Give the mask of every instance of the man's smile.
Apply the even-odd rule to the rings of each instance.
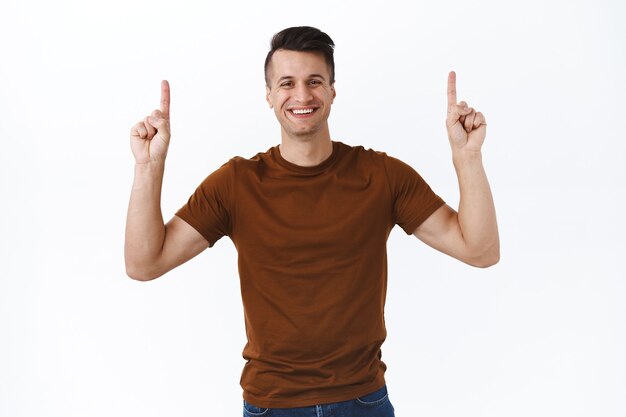
[[[297,108],[291,108],[287,110],[290,113],[295,117],[298,118],[305,118],[311,116],[314,112],[318,110],[318,107],[299,107]]]

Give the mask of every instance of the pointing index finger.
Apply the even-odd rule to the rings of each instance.
[[[163,80],[161,84],[161,94],[160,109],[164,116],[169,119],[170,107],[170,88],[169,84],[167,80]]]
[[[457,104],[456,81],[456,74],[453,70],[449,73],[448,80],[447,94],[448,96],[448,106],[455,105]]]

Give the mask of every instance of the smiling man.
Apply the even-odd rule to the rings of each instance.
[[[331,152],[328,119],[333,101],[335,97],[334,81],[331,77],[330,69],[323,55],[319,53],[280,49],[268,56],[266,71],[266,79],[267,101],[274,110],[281,127],[283,145],[286,141],[307,142],[318,142],[325,145],[327,151]]]
[[[381,348],[386,336],[384,314],[387,280],[386,240],[395,224],[437,250],[471,265],[486,268],[499,260],[499,242],[494,205],[480,155],[487,128],[484,116],[456,98],[456,76],[452,71],[448,77],[448,106],[446,124],[461,195],[458,212],[444,203],[413,168],[387,154],[331,140],[328,119],[335,96],[333,42],[328,35],[312,27],[292,27],[275,34],[265,63],[266,98],[282,128],[280,144],[249,158],[234,157],[206,178],[176,215],[165,225],[159,207],[165,159],[170,139],[169,116],[169,84],[163,81],[161,107],[131,129],[131,147],[136,160],[135,175],[127,219],[125,255],[128,276],[140,280],[151,280],[192,258],[227,235],[237,248],[241,290],[248,341],[242,353],[246,361],[242,374],[244,416],[298,417],[303,416],[354,416],[386,417],[395,415],[385,386],[385,364],[381,359]]]

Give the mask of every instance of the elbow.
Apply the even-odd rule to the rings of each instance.
[[[499,262],[500,258],[498,253],[497,255],[492,256],[483,258],[469,262],[470,265],[475,267],[484,269],[495,265]]]
[[[151,281],[163,275],[166,271],[162,271],[160,259],[157,257],[151,256],[147,256],[139,252],[130,250],[125,246],[124,258],[125,266],[125,271],[128,277],[137,281]]]
[[[126,273],[128,277],[134,280],[139,281],[150,281],[155,279],[161,276],[162,274],[148,268],[143,267],[139,267],[128,263],[126,263]]]
[[[479,268],[488,268],[497,264],[500,260],[500,251],[499,244],[496,244],[488,249],[488,250],[481,253],[477,256],[471,258],[465,262],[474,267]]]

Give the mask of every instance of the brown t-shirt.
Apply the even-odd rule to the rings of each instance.
[[[382,362],[380,348],[386,336],[384,310],[387,282],[386,242],[392,228],[398,223],[408,235],[444,203],[411,167],[383,153],[334,142],[332,155],[318,166],[302,167],[290,163],[281,157],[277,146],[250,159],[235,157],[206,178],[176,215],[200,232],[212,245],[224,235],[229,236],[237,250],[247,341],[242,354],[246,361],[241,378],[244,400],[257,406],[278,408],[297,407],[349,400],[383,387],[386,365]]]

